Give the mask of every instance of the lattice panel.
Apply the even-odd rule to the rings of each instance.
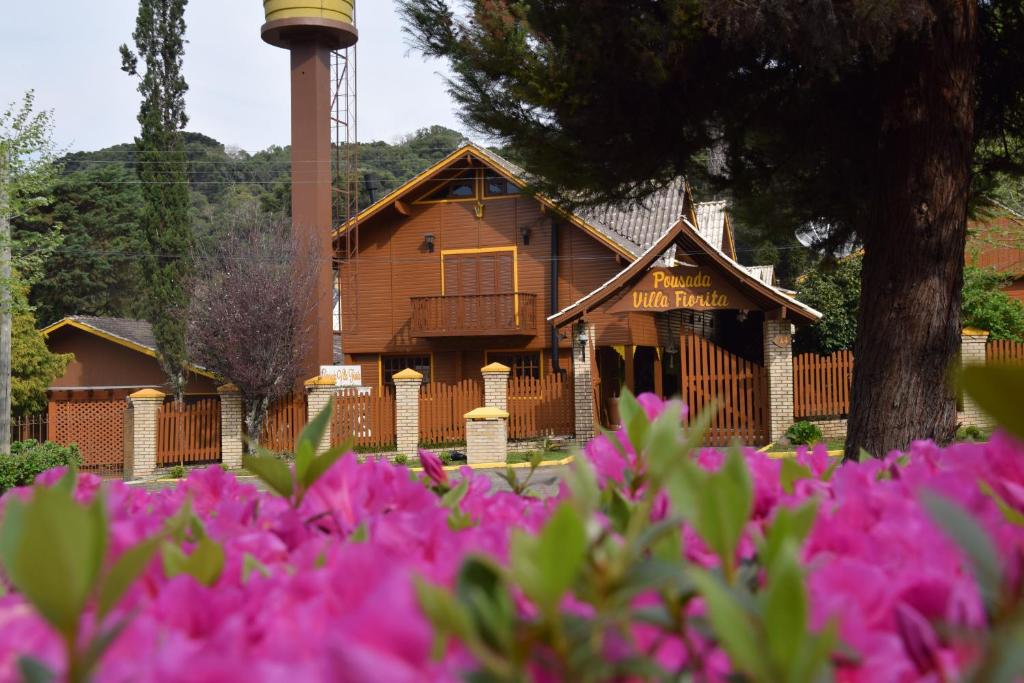
[[[56,402],[56,426],[55,433],[57,442],[63,445],[77,444],[81,452],[83,468],[119,469],[123,467],[124,416],[127,405],[124,399],[77,400]]]

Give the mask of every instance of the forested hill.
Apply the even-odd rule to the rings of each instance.
[[[100,150],[68,154],[63,160],[63,171],[52,193],[54,201],[31,218],[16,225],[16,237],[53,229],[56,224],[64,235],[63,243],[47,263],[45,275],[29,294],[41,325],[73,314],[130,316],[142,315],[138,285],[140,241],[138,222],[143,203],[136,171],[135,144],[127,143]],[[275,146],[253,153],[231,148],[200,133],[184,133],[193,211],[193,223],[198,240],[214,239],[226,213],[246,204],[257,203],[267,211],[290,211],[290,147]],[[437,125],[412,134],[394,144],[379,142],[360,144],[358,150],[362,188],[360,206],[365,206],[459,147],[463,140],[462,134]]]

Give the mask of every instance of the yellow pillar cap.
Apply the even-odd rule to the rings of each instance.
[[[494,407],[481,407],[469,412],[464,415],[464,419],[475,420],[489,420],[506,419],[510,416],[508,412]]]
[[[392,377],[393,380],[422,380],[424,375],[410,368],[406,369],[394,374]]]
[[[966,336],[984,336],[989,334],[989,331],[984,330],[977,328],[970,327],[966,327],[962,329],[962,334]]]
[[[317,376],[305,381],[305,386],[309,387],[316,386],[333,386],[337,384],[337,379],[332,376]]]
[[[138,399],[165,399],[166,394],[158,390],[149,388],[138,391],[129,395],[129,398]]]
[[[239,388],[233,384],[229,383],[218,387],[217,391],[220,393],[240,393]]]
[[[488,365],[481,369],[481,372],[488,374],[495,373],[493,374],[502,373],[510,373],[512,369],[507,366],[500,363],[495,362]]]

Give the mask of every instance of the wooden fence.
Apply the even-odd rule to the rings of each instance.
[[[117,472],[123,470],[124,456],[124,417],[126,410],[125,397],[128,393],[98,390],[75,396],[69,392],[66,397],[50,400],[48,414],[50,433],[48,438],[64,446],[77,445],[81,453],[83,470]]]
[[[549,374],[538,380],[530,377],[510,377],[508,393],[509,433],[510,439],[526,439],[570,435],[574,434],[575,428],[574,399],[574,388],[571,378],[560,374]]]
[[[306,399],[304,394],[291,394],[273,402],[269,406],[260,438],[260,445],[276,453],[293,453],[298,436],[307,423],[307,416]]]
[[[160,408],[157,421],[157,466],[170,466],[183,463],[189,464],[219,461],[221,456],[221,436],[220,399],[201,399],[194,403],[179,404],[175,402],[166,402]]]
[[[354,437],[356,447],[361,449],[388,450],[394,448],[396,441],[396,432],[395,397],[393,389],[386,387],[381,390],[374,389],[368,393],[360,393],[355,389],[342,389],[338,391],[334,404],[334,412],[331,431],[331,444],[336,445],[342,443],[350,437]]]
[[[850,407],[850,393],[854,359],[852,351],[842,350],[825,357],[812,353],[796,355],[793,359],[793,376],[794,418],[798,420],[810,418],[839,418],[848,415]]]
[[[419,403],[420,441],[425,446],[437,446],[465,441],[465,414],[483,405],[483,390],[482,383],[471,380],[464,380],[458,384],[450,385],[431,383],[421,388]]]
[[[40,442],[45,442],[48,438],[48,417],[45,413],[40,415],[12,416],[11,421],[11,442],[30,440],[34,440]]]
[[[994,363],[1024,364],[1024,343],[1017,342],[1010,340],[997,340],[995,341],[989,341],[986,346],[986,363]]]
[[[684,334],[680,341],[680,355],[683,366],[681,396],[689,407],[689,421],[698,416],[713,399],[718,407],[705,438],[705,444],[711,446],[724,446],[737,439],[747,445],[763,445],[769,442],[767,373],[763,367],[733,354],[695,334]]]

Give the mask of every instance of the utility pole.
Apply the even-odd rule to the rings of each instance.
[[[12,331],[11,262],[12,257],[9,182],[10,184],[9,153],[6,143],[0,141],[0,455],[9,455],[11,448],[11,407]]]

